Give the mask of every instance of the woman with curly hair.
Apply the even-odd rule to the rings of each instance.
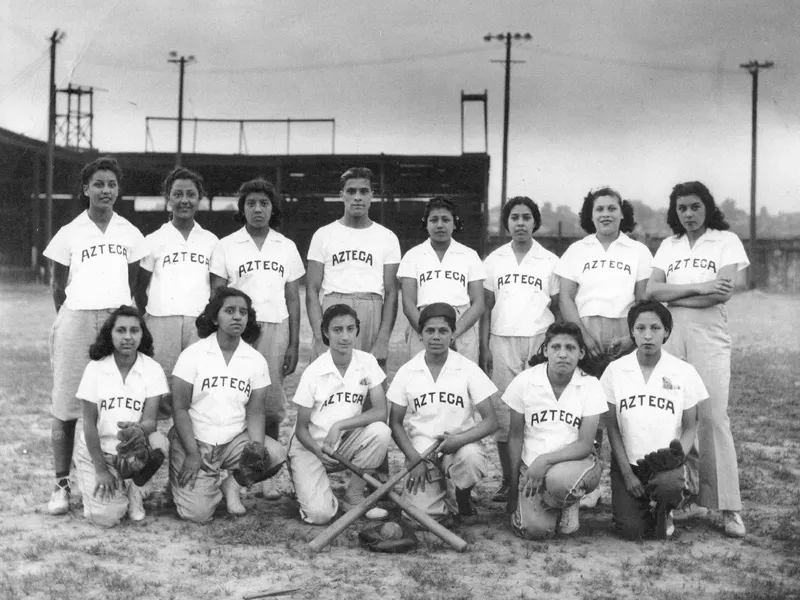
[[[694,485],[699,479],[698,502],[675,514],[676,520],[705,514],[708,508],[722,510],[725,533],[732,537],[743,537],[746,530],[740,514],[741,507],[737,459],[727,411],[729,395],[731,338],[728,331],[726,304],[734,292],[736,274],[748,267],[749,261],[741,242],[729,227],[708,188],[699,181],[677,184],[670,195],[667,221],[674,234],[663,241],[654,259],[654,267],[647,287],[648,297],[668,304],[674,318],[674,331],[665,347],[670,353],[696,367],[709,393],[709,400],[699,405],[697,443],[689,455],[690,479]]]
[[[173,373],[173,417],[175,425],[170,432],[170,483],[175,504],[180,518],[202,523],[210,521],[224,494],[229,514],[240,515],[247,512],[240,499],[240,487],[232,475],[224,473],[238,468],[242,452],[249,442],[264,443],[273,467],[285,462],[285,451],[279,443],[264,435],[264,404],[270,380],[266,361],[260,353],[249,345],[258,338],[260,331],[250,297],[238,289],[223,287],[217,289],[196,322],[200,340],[181,353]]]
[[[155,429],[160,398],[169,391],[163,370],[153,359],[153,338],[139,312],[131,306],[120,306],[106,320],[89,350],[90,362],[84,371],[76,396],[83,405],[83,429],[75,453],[77,480],[82,493],[84,514],[91,522],[104,527],[114,527],[126,513],[132,521],[142,521],[146,516],[142,502],[144,486],[161,465],[168,452],[167,439]],[[130,430],[125,437],[140,436],[151,449],[149,462],[137,464],[135,472],[127,468],[118,452],[118,437],[122,429]],[[125,478],[131,479],[125,488]]]

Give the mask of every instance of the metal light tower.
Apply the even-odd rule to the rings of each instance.
[[[173,50],[169,54],[168,63],[175,63],[179,65],[179,88],[178,111],[178,126],[177,139],[176,166],[181,166],[182,162],[182,137],[183,115],[183,100],[184,80],[185,66],[196,61],[195,56],[190,54],[188,57],[182,56],[178,56],[177,52]]]
[[[510,79],[511,53],[511,46],[512,40],[523,41],[528,41],[532,39],[531,33],[514,33],[509,32],[494,35],[488,34],[484,37],[484,41],[489,42],[494,40],[506,42],[505,73],[504,121],[503,138],[502,177],[501,200],[501,211],[506,201],[507,191],[508,138],[510,103]]]

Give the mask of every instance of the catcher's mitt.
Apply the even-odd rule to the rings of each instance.
[[[280,470],[282,463],[272,466],[270,464],[270,456],[263,444],[255,441],[252,441],[247,443],[241,454],[239,461],[239,467],[231,472],[239,485],[246,487],[265,480],[274,475]]]
[[[678,440],[673,440],[668,448],[663,448],[648,454],[642,459],[636,460],[639,468],[639,478],[645,486],[645,490],[653,503],[653,511],[656,521],[656,536],[662,539],[668,537],[668,513],[679,506],[688,494],[685,466],[685,457],[682,446]]]
[[[147,439],[139,423],[120,422],[117,437],[120,441],[116,447],[117,452],[114,465],[122,479],[131,479],[145,467],[151,458],[150,450],[147,443]]]
[[[404,523],[388,522],[383,524],[370,526],[359,532],[359,542],[365,547],[372,551],[378,552],[395,553],[411,551],[417,547],[417,540],[413,526]]]

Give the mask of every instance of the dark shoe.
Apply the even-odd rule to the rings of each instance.
[[[478,513],[472,502],[471,493],[471,488],[465,489],[456,488],[455,493],[456,501],[458,508],[458,515],[460,518],[477,516]]]
[[[492,500],[493,502],[504,503],[508,503],[508,497],[510,490],[510,484],[507,479],[503,479],[500,486],[493,495]]]
[[[141,470],[135,473],[132,478],[134,484],[140,487],[144,486],[155,474],[162,465],[165,459],[163,451],[159,449],[155,449],[150,452],[150,458]]]

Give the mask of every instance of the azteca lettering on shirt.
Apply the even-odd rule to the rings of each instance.
[[[364,394],[347,392],[337,392],[329,397],[320,407],[320,411],[329,406],[339,403],[363,404],[365,398]]]
[[[441,279],[452,280],[460,283],[465,287],[467,286],[466,277],[464,274],[455,271],[436,269],[438,270],[433,270],[425,271],[419,274],[419,283],[420,285],[426,282],[436,279]]]
[[[230,388],[238,390],[249,396],[251,389],[251,387],[248,381],[239,379],[235,377],[225,376],[213,376],[203,379],[201,386],[201,391],[213,388]]]
[[[531,426],[549,422],[563,422],[574,427],[579,428],[582,420],[580,416],[576,416],[569,412],[564,410],[546,409],[531,414],[530,423]]]
[[[363,262],[373,267],[373,256],[371,253],[361,250],[344,250],[332,254],[332,266],[336,266],[344,262],[351,261],[358,261]]]
[[[716,273],[716,266],[714,261],[703,258],[688,258],[674,261],[669,266],[666,273],[668,275],[674,271],[690,268],[697,268],[710,270]]]
[[[675,414],[675,407],[671,400],[651,395],[633,395],[619,400],[619,409],[620,413],[624,410],[629,410],[637,407],[646,406],[663,410]]]
[[[116,255],[121,255],[127,259],[128,254],[128,250],[125,246],[118,244],[99,244],[88,247],[82,250],[81,255],[81,262],[84,262],[94,257],[113,254]]]
[[[247,273],[255,271],[271,271],[278,272],[280,276],[284,276],[284,266],[275,261],[259,260],[253,261],[246,261],[240,265],[237,270],[237,276],[240,277]]]
[[[533,286],[543,291],[543,283],[541,279],[536,276],[516,273],[513,274],[506,274],[497,278],[497,287],[498,289],[505,285],[513,284],[528,285]]]
[[[632,274],[632,270],[629,264],[621,261],[603,259],[601,260],[593,260],[585,262],[582,273],[587,271],[587,270],[602,269],[622,270],[629,274]]]
[[[425,393],[413,399],[413,404],[415,412],[421,408],[421,407],[434,405],[437,401],[441,404],[446,404],[459,407],[464,408],[464,401],[462,396],[448,392],[440,391],[438,392],[433,392]]]
[[[199,253],[184,251],[180,252],[166,253],[162,260],[162,266],[186,263],[197,263],[203,265],[209,265],[209,257]]]
[[[100,399],[99,406],[100,410],[109,410],[122,408],[137,411],[142,411],[142,401],[124,397],[112,397],[107,399]]]

